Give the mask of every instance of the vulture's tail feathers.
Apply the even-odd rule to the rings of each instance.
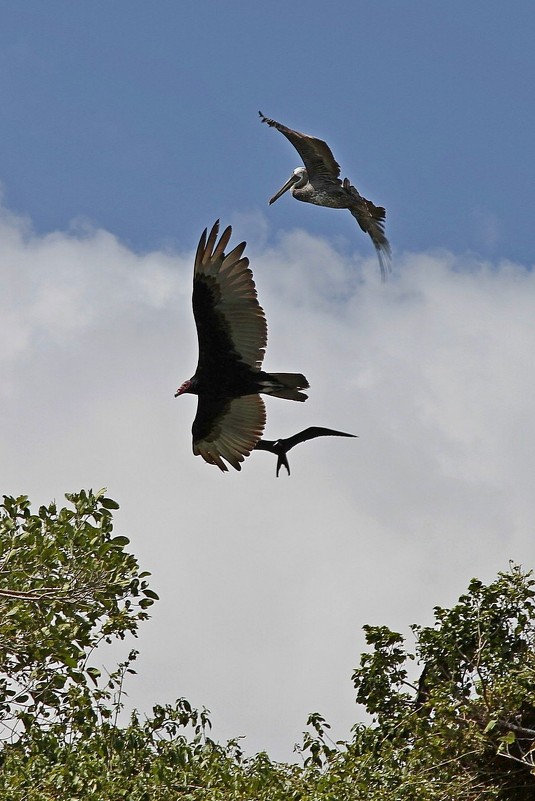
[[[300,391],[309,387],[309,384],[304,375],[291,373],[269,373],[269,379],[263,382],[264,392],[275,397],[299,401],[305,401],[308,396]]]

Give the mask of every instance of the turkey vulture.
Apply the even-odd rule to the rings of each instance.
[[[260,112],[261,121],[281,132],[290,142],[300,155],[305,166],[297,167],[290,178],[269,201],[270,205],[289,189],[294,199],[326,207],[348,209],[364,232],[369,234],[377,253],[382,279],[385,280],[390,267],[391,252],[389,243],[384,233],[384,226],[386,213],[384,207],[379,207],[363,197],[347,178],[340,180],[340,168],[329,147],[324,141],[291,129],[265,116]]]
[[[279,473],[281,467],[285,466],[290,476],[290,470],[286,454],[293,447],[302,442],[321,436],[332,436],[357,437],[354,435],[321,427],[310,427],[290,437],[273,441],[261,439],[256,443],[255,449],[269,451],[277,455],[276,477]]]
[[[198,338],[199,356],[195,375],[179,387],[174,397],[187,393],[198,394],[197,412],[192,428],[194,454],[202,456],[207,463],[216,465],[223,471],[229,471],[224,459],[237,470],[261,437],[265,423],[265,407],[259,393],[304,402],[308,396],[299,391],[310,386],[303,374],[283,373],[268,373],[261,370],[267,339],[267,326],[264,312],[258,301],[254,282],[248,259],[242,256],[246,243],[242,242],[226,255],[225,250],[233,231],[229,225],[216,243],[220,224],[217,220],[208,237],[206,228],[200,239],[195,258],[192,303]]]

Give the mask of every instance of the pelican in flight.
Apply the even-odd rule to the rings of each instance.
[[[304,162],[304,166],[297,167],[290,178],[269,201],[270,206],[289,189],[295,199],[326,207],[348,209],[364,232],[369,234],[377,252],[382,278],[384,281],[390,268],[391,249],[384,232],[385,216],[385,208],[376,205],[362,196],[347,178],[340,179],[340,168],[326,142],[306,134],[295,131],[265,116],[260,112],[261,121],[281,132],[295,148]]]

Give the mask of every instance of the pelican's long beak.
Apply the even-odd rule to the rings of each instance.
[[[273,197],[269,201],[269,205],[273,204],[277,200],[298,181],[299,181],[301,176],[293,174],[289,179]]]

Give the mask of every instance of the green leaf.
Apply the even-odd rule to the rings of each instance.
[[[117,536],[110,539],[109,544],[113,546],[121,547],[129,544],[130,542],[129,538],[125,536]]]
[[[101,675],[101,671],[99,670],[95,667],[88,667],[86,671],[89,676],[96,686],[98,683],[98,679]]]
[[[100,504],[105,508],[111,510],[116,510],[120,508],[119,504],[115,501],[112,499],[105,497],[101,498],[100,499]]]

